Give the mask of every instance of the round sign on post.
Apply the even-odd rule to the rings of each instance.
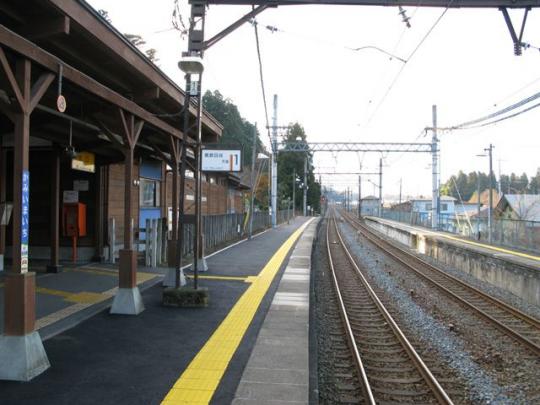
[[[67,107],[67,103],[65,98],[63,95],[59,95],[57,98],[57,99],[56,103],[58,111],[62,113],[65,112],[65,111]]]

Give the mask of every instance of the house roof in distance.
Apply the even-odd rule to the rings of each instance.
[[[531,221],[540,221],[540,195],[530,194],[504,194],[497,206],[497,210],[503,211],[508,205],[513,210],[520,219]]]

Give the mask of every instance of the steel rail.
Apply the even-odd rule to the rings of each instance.
[[[332,219],[340,244],[348,259],[358,275],[362,284],[368,293],[370,297],[384,318],[405,351],[437,400],[441,404],[454,404],[418,354],[380,300],[362,273],[355,260],[352,256],[347,248],[345,243],[342,238],[335,220],[335,215]],[[329,231],[329,227],[327,227],[327,242],[329,257],[331,259],[330,246],[328,237]],[[335,269],[331,267],[336,285],[336,290],[339,290],[335,273]]]
[[[344,323],[348,342],[360,377],[360,383],[364,392],[364,396],[366,397],[366,402],[373,405],[376,404],[370,385],[356,342],[342,296],[337,279],[333,260],[330,248],[329,233],[330,227],[327,223],[326,236],[326,241],[328,257],[329,262],[334,286],[338,300],[340,311],[340,315]]]
[[[345,214],[343,216],[351,226],[361,232],[363,236],[390,256],[445,293],[471,309],[493,324],[500,330],[509,335],[533,351],[535,354],[540,356],[540,346],[528,338],[500,321],[480,308],[422,272],[406,260],[410,260],[419,264],[428,270],[455,284],[478,297],[496,306],[500,309],[526,323],[534,328],[540,333],[540,321],[466,283],[408,252],[394,245],[377,235],[365,225],[359,222],[357,219]],[[399,254],[395,254],[396,250]]]

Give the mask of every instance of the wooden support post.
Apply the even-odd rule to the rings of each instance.
[[[99,262],[105,262],[104,251],[104,237],[106,226],[105,227],[106,209],[106,191],[105,193],[106,175],[105,166],[99,165],[96,168],[97,174],[96,195],[95,193],[96,209],[95,234],[96,250],[94,255],[94,259]]]
[[[59,244],[60,234],[59,230],[60,224],[60,152],[56,148],[53,152],[51,162],[51,177],[50,190],[51,196],[50,205],[50,249],[51,253],[50,258],[50,262],[47,268],[47,272],[56,273],[60,271],[59,258]]]
[[[137,287],[136,279],[137,265],[137,251],[133,249],[133,241],[134,231],[133,227],[132,206],[134,183],[134,149],[143,126],[144,122],[135,119],[134,115],[125,113],[122,109],[119,109],[120,122],[123,129],[122,134],[124,141],[122,149],[125,157],[124,200],[124,247],[120,250],[119,271],[119,289],[111,307],[111,313],[115,314],[136,315],[143,311],[144,307],[140,293]]]
[[[124,165],[125,171],[124,182],[124,241],[123,248],[120,252],[120,288],[132,288],[136,286],[136,253],[133,249],[133,242],[132,215],[132,196],[134,185],[133,165],[134,163],[134,151],[131,147],[125,150],[125,158]]]
[[[13,265],[5,278],[4,335],[0,337],[0,379],[26,381],[40,374],[50,366],[40,336],[35,330],[35,273],[28,271],[29,219],[29,202],[30,182],[29,161],[30,117],[32,111],[46,91],[55,76],[50,73],[42,74],[32,87],[31,80],[31,62],[26,59],[17,59],[14,73],[2,48],[0,48],[0,64],[15,99],[13,114],[8,117],[14,122],[14,142],[12,244]]]
[[[7,191],[6,183],[7,161],[7,152],[5,148],[1,148],[0,151],[0,204],[6,204],[6,189]],[[5,247],[6,245],[6,225],[0,225],[0,271],[4,270]]]

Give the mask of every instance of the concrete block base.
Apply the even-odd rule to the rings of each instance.
[[[109,314],[132,315],[137,315],[145,310],[141,294],[137,286],[132,288],[119,288],[114,298],[112,306]]]
[[[175,287],[176,277],[176,272],[175,268],[169,268],[165,277],[162,284],[166,287]],[[180,273],[180,286],[182,287],[186,285],[186,280],[185,275],[182,268],[181,268]]]
[[[202,259],[199,259],[198,264],[198,271],[201,272],[206,272],[208,271],[208,267],[207,263],[206,258],[203,257]],[[191,271],[194,271],[194,265],[192,264],[190,268]]]
[[[8,336],[4,335],[0,336],[0,380],[28,381],[42,373],[50,367],[50,364],[38,332],[35,331],[23,336]]]

